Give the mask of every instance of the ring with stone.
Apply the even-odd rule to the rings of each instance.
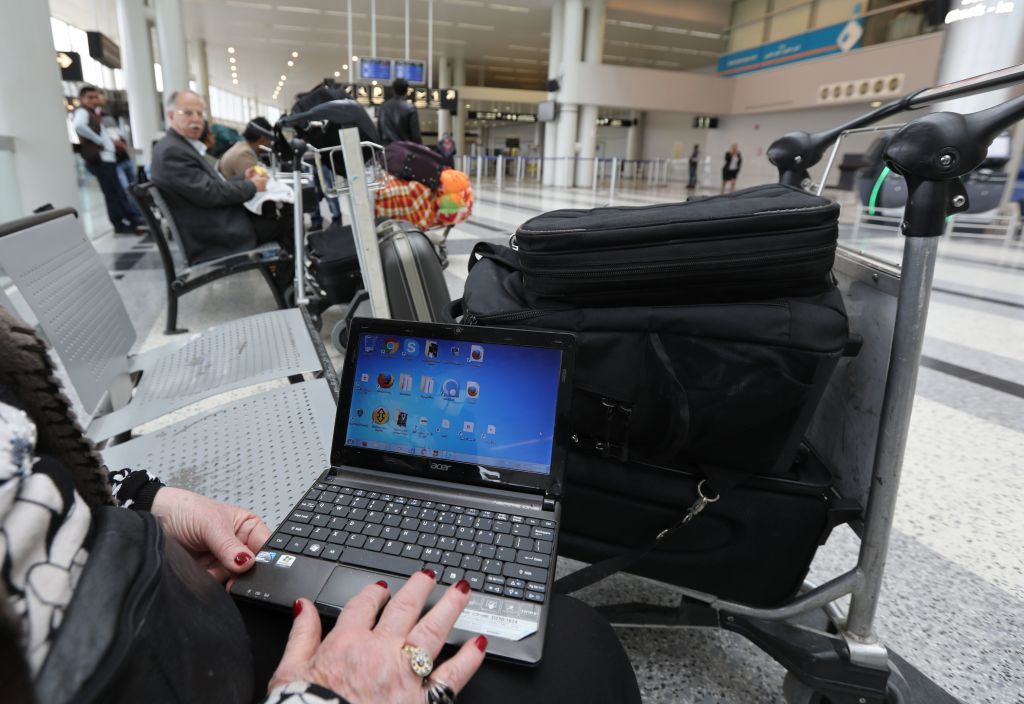
[[[433,660],[429,652],[425,649],[420,647],[406,644],[402,647],[402,651],[408,654],[411,670],[418,676],[424,678],[428,677],[433,670]]]
[[[426,704],[455,704],[456,698],[455,694],[451,687],[445,683],[439,680],[431,678],[427,678],[424,683],[425,691]]]

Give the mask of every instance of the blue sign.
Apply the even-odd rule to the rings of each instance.
[[[390,59],[385,58],[365,57],[360,57],[359,64],[359,76],[361,80],[378,80],[387,81],[391,80],[392,63]]]
[[[837,53],[847,52],[859,46],[863,33],[862,20],[850,20],[749,49],[722,55],[718,61],[717,70],[720,75],[731,76],[772,68],[787,64]]]
[[[394,66],[395,78],[401,78],[405,79],[412,84],[421,84],[425,83],[425,64],[421,61],[394,60]]]

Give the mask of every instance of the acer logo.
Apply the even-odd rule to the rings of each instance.
[[[451,464],[445,464],[432,462],[430,464],[430,468],[435,470],[446,471],[451,468]]]

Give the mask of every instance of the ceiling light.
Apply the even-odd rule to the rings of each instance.
[[[686,29],[667,26],[656,26],[654,31],[658,32],[674,34],[681,35],[686,35],[690,34],[690,30]]]
[[[349,66],[348,64],[343,64],[342,69],[344,70],[348,70]]]
[[[520,13],[526,13],[530,12],[530,8],[494,3],[490,3],[490,7],[493,9],[502,11]]]
[[[371,80],[371,85],[375,86],[378,85],[378,81],[374,80],[372,82]]]
[[[340,71],[335,71],[334,74],[335,78],[340,77]]]
[[[460,22],[456,24],[458,28],[473,30],[484,31],[494,31],[496,28],[492,25],[484,25],[469,23]]]
[[[294,61],[290,60],[288,61],[287,62],[287,66],[292,67],[294,66]]]
[[[229,62],[233,64],[236,63],[236,58],[232,56],[232,57],[229,58]]]
[[[874,108],[879,107],[883,104],[882,103],[881,101],[874,101],[870,103],[870,107]]]
[[[721,39],[722,35],[718,33],[706,32],[694,30],[690,30],[690,34],[695,37],[713,39]]]
[[[282,82],[287,80],[287,76],[283,74],[282,74],[280,78]]]
[[[238,84],[238,80],[237,78],[232,80],[233,84],[236,85]]]
[[[234,54],[235,52],[235,48],[233,47],[228,47],[227,51],[228,51],[229,54]]]
[[[298,58],[299,54],[297,51],[293,51],[291,55],[293,59],[294,58]]]
[[[359,58],[358,56],[353,55],[351,58],[351,59],[353,63],[358,62]]]
[[[653,29],[653,25],[645,23],[633,22],[631,21],[619,20],[618,24],[623,27],[646,30],[650,30]]]

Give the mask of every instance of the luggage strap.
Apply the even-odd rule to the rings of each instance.
[[[471,252],[468,264],[468,268],[470,272],[477,262],[485,258],[498,262],[508,268],[518,271],[522,271],[522,268],[514,251],[507,247],[498,247],[489,242],[483,241],[478,241]]]
[[[556,580],[554,584],[554,592],[558,594],[570,594],[604,579],[617,572],[625,570],[641,560],[698,516],[707,506],[720,500],[722,489],[728,490],[735,486],[747,474],[717,469],[711,472],[704,472],[711,477],[701,479],[697,486],[697,498],[677,521],[667,528],[658,533],[653,541],[642,547],[630,550],[587,566]]]

